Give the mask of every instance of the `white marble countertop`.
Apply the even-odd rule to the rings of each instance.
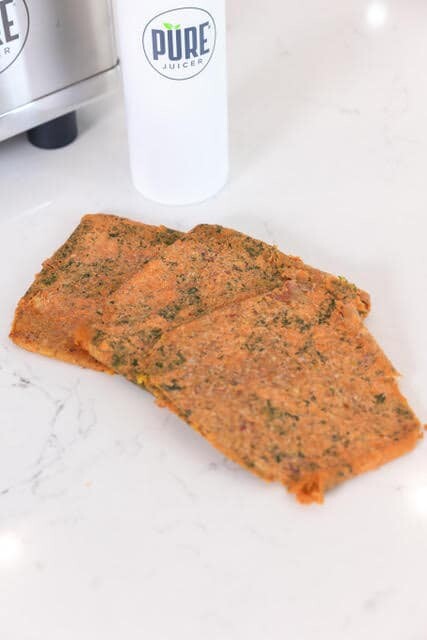
[[[321,268],[346,276],[372,293],[373,309],[368,325],[403,375],[402,388],[422,420],[427,421],[427,269],[426,246],[427,220],[427,5],[419,0],[301,2],[230,2],[230,75],[232,172],[228,187],[214,200],[189,208],[165,208],[143,200],[130,186],[123,109],[119,94],[80,112],[81,136],[71,147],[51,153],[34,149],[21,136],[0,145],[0,640],[336,640],[427,640],[425,593],[427,570],[427,442],[421,443],[415,452],[377,471],[351,481],[331,493],[322,507],[301,507],[279,486],[267,485],[231,464],[176,418],[157,408],[150,396],[123,380],[79,369],[21,351],[6,339],[15,304],[36,271],[87,211],[111,212],[186,229],[199,222],[217,222],[261,237]]]

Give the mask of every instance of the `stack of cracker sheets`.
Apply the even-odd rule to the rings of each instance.
[[[43,269],[18,306],[10,338],[24,348],[82,366],[121,375],[151,392],[161,406],[169,408],[225,455],[267,481],[279,481],[303,503],[323,502],[325,491],[358,474],[373,469],[413,449],[422,435],[421,425],[397,387],[397,373],[363,323],[370,309],[369,296],[345,279],[319,271],[265,243],[222,226],[202,224],[185,234],[163,227],[153,227],[114,216],[86,215],[68,241],[43,265]]]

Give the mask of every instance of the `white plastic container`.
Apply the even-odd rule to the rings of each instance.
[[[174,6],[163,0],[116,0],[115,12],[127,114],[131,169],[135,186],[145,197],[165,204],[180,205],[199,202],[216,194],[226,183],[228,171],[228,131],[226,65],[226,33],[225,0],[199,0],[197,7]]]

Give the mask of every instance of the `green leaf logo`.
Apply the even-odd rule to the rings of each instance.
[[[178,30],[181,26],[180,24],[176,25],[174,25],[170,23],[165,22],[163,25],[167,30]]]

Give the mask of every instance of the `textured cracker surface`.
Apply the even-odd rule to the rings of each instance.
[[[95,320],[82,325],[77,333],[77,340],[93,357],[106,366],[134,381],[144,374],[144,357],[162,335],[177,326],[237,300],[247,298],[273,289],[282,283],[284,276],[289,277],[302,270],[316,281],[323,291],[330,289],[336,297],[352,302],[363,316],[369,311],[369,296],[343,279],[333,277],[306,266],[299,258],[284,255],[274,247],[233,230],[214,225],[200,225],[164,251],[157,260],[153,260],[115,292],[106,302],[102,314]]]
[[[395,370],[365,327],[355,308],[315,283],[303,270],[281,287],[267,294],[237,302],[175,329],[161,338],[145,362],[146,374],[140,381],[157,396],[159,402],[179,415],[224,454],[266,480],[282,482],[302,502],[322,502],[325,491],[351,477],[379,466],[412,449],[421,436],[421,426],[398,389]]]
[[[82,322],[93,322],[99,313],[105,297],[109,296],[128,278],[144,264],[183,234],[161,227],[151,226],[110,215],[96,214],[84,216],[79,225],[70,237],[51,258],[44,262],[42,271],[37,275],[33,284],[21,300],[17,308],[10,336],[15,343],[28,350],[85,367],[101,370],[109,369],[94,359],[83,349],[76,345],[74,338],[76,327]]]

